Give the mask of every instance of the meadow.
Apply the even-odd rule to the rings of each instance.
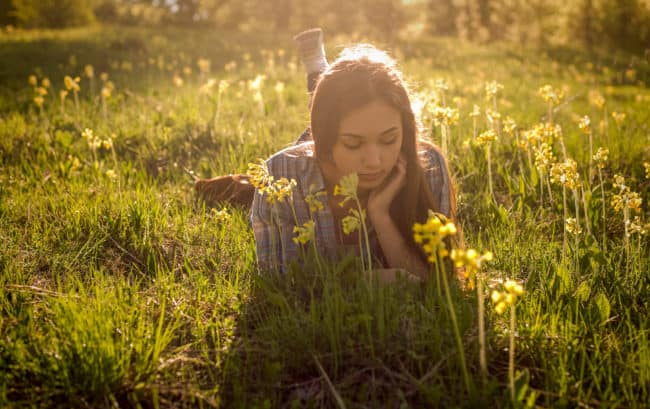
[[[411,81],[425,135],[446,150],[457,189],[459,220],[466,242],[465,253],[448,251],[468,272],[464,282],[447,282],[432,264],[432,279],[424,284],[373,285],[354,259],[334,265],[308,264],[283,276],[259,276],[255,264],[255,247],[246,209],[207,206],[195,197],[194,178],[246,172],[250,164],[293,142],[309,123],[306,80],[289,35],[253,37],[239,33],[200,30],[100,27],[59,31],[0,31],[0,378],[0,407],[244,407],[248,408],[303,407],[474,407],[641,408],[650,405],[650,275],[648,202],[650,195],[650,66],[647,58],[615,53],[589,54],[580,49],[524,50],[505,44],[473,45],[450,39],[428,38],[385,45],[364,37],[326,37],[328,56],[333,59],[342,44],[365,40],[390,49]],[[433,221],[422,232],[442,234]]]

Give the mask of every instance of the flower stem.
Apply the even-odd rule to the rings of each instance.
[[[464,382],[467,390],[470,395],[473,391],[473,386],[470,378],[467,369],[464,353],[463,345],[457,320],[449,286],[446,272],[442,270],[442,280],[444,287],[447,305],[452,323],[460,361]],[[439,272],[442,268],[442,261],[440,257],[437,257],[437,264]]]
[[[516,316],[515,305],[513,304],[510,308],[510,323],[509,346],[509,362],[508,371],[509,381],[511,400],[514,405],[515,399],[514,372],[515,345],[515,334]]]

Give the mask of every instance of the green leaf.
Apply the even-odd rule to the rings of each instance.
[[[526,391],[527,393],[530,378],[528,369],[520,370],[515,377],[514,385],[515,389],[515,396],[516,400],[520,402],[524,400],[526,396]]]
[[[610,304],[607,298],[604,293],[599,293],[594,299],[594,304],[596,305],[598,312],[601,324],[605,323],[609,318],[611,310]]]
[[[590,296],[591,292],[591,285],[589,281],[585,281],[580,284],[580,285],[576,291],[575,294],[576,299],[580,302],[584,302],[588,300]]]

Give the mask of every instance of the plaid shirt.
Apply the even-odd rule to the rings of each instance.
[[[306,199],[308,195],[326,191],[325,181],[316,160],[313,156],[313,142],[306,142],[288,148],[274,154],[266,162],[270,174],[277,180],[283,177],[296,180],[297,184],[293,191],[292,199],[270,205],[258,190],[254,196],[250,216],[256,242],[258,268],[263,271],[275,268],[283,272],[291,262],[299,260],[300,245],[294,242],[294,226],[300,226],[311,219],[315,221],[315,242],[320,255],[332,261],[357,250],[358,246],[345,246],[340,244],[337,233],[340,229],[327,203],[326,195],[319,196],[323,199],[323,209],[311,214]],[[440,212],[446,215],[450,215],[449,180],[445,162],[434,149],[426,149],[421,156],[426,175]],[[374,259],[383,254],[376,234],[369,220],[367,224],[370,246]]]

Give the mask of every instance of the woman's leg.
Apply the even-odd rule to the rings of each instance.
[[[319,75],[328,67],[323,40],[323,31],[319,28],[314,28],[300,33],[294,37],[298,51],[298,55],[305,68],[307,75],[307,87],[310,97],[316,85]],[[300,136],[296,142],[297,144],[311,139],[311,133],[308,127]]]

